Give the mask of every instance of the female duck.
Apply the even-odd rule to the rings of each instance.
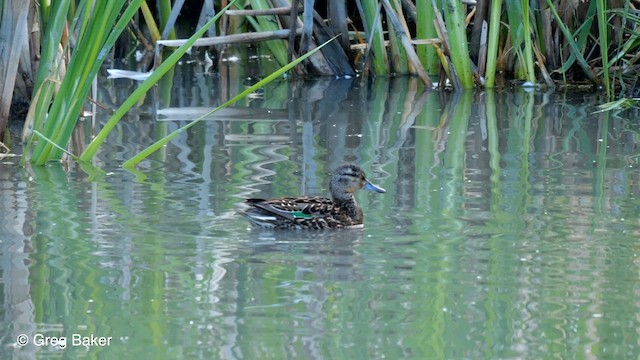
[[[352,164],[345,164],[334,170],[330,184],[332,199],[321,197],[292,197],[273,199],[247,199],[246,203],[251,207],[244,212],[253,225],[278,229],[319,229],[342,228],[361,228],[363,224],[363,217],[362,210],[358,205],[353,195],[360,188],[380,193],[387,192],[382,188],[373,184],[367,180],[363,171],[360,167]]]

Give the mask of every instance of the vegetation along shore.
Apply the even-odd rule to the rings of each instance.
[[[82,154],[66,154],[81,160],[90,160],[113,127],[139,99],[191,49],[202,56],[211,53],[216,60],[229,44],[256,43],[277,62],[278,68],[261,81],[213,111],[230,105],[255,89],[288,73],[298,76],[378,76],[417,75],[427,88],[467,89],[500,87],[515,84],[537,88],[552,88],[577,85],[600,91],[615,106],[633,105],[638,88],[640,14],[637,9],[639,1],[496,0],[377,0],[373,1],[317,0],[248,0],[187,2],[180,0],[123,0],[105,1],[73,0],[50,2],[7,0],[0,3],[0,77],[3,81],[0,92],[0,152],[10,151],[11,140],[6,130],[10,121],[24,121],[24,152],[22,162],[40,165],[63,158],[76,124],[91,96],[92,84],[105,60],[132,57],[136,51],[147,55],[149,76],[113,114]],[[147,150],[149,154],[177,135],[171,134]],[[127,164],[133,166],[147,155],[142,154]],[[196,29],[185,33],[184,28]]]

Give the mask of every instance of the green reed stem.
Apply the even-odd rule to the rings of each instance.
[[[488,44],[487,59],[485,73],[485,87],[489,88],[493,88],[495,84],[495,78],[497,62],[497,57],[499,41],[499,32],[501,24],[501,16],[502,0],[496,0],[491,2],[489,31],[488,40]]]
[[[52,141],[38,141],[32,153],[31,161],[36,165],[42,165],[51,160],[59,160],[62,154],[61,148],[66,148],[92,82],[104,60],[117,39],[137,10],[143,0],[137,0],[131,1],[124,11],[127,0],[98,2],[82,1],[79,6],[80,12],[75,46],[64,78],[50,108],[46,111],[48,103],[37,105],[41,112],[34,125],[36,129],[42,128],[42,136]],[[46,97],[42,97],[41,101],[51,100]],[[58,145],[53,147],[52,142]],[[44,122],[44,126],[38,125]],[[25,151],[26,157],[29,152]]]
[[[366,0],[357,2],[362,4],[361,5],[363,19],[365,23],[365,27],[369,49],[370,49],[369,54],[372,59],[373,68],[375,74],[380,75],[387,74],[389,70],[389,63],[384,42],[384,37],[382,29],[382,22],[380,18],[380,13],[381,5],[378,1]]]
[[[465,19],[461,2],[458,0],[443,0],[445,5],[444,7],[445,21],[448,33],[451,57],[451,61],[454,67],[463,89],[469,89],[473,88],[473,82],[471,61],[469,55],[468,45],[467,41]]]
[[[146,25],[151,37],[152,42],[155,44],[158,39],[160,41],[161,35],[155,20],[147,3],[144,1],[141,5],[140,10],[143,16]]]
[[[171,14],[172,2],[171,0],[157,0],[159,23],[161,28],[164,29],[168,23]],[[169,34],[168,39],[175,39],[176,37],[175,32],[176,31],[172,29]]]
[[[274,57],[280,66],[286,65],[288,61],[288,49],[286,40],[270,40],[265,42]],[[256,18],[258,26],[254,26],[256,31],[272,31],[281,30],[280,24],[277,18],[271,15],[267,16],[263,15],[264,16],[257,16]],[[272,8],[270,4],[267,0],[250,0],[251,8],[255,10],[264,10]]]
[[[66,19],[70,4],[70,0],[64,0],[55,2],[53,7],[47,2],[41,3],[42,43],[40,53],[40,60],[34,85],[34,89],[38,89],[46,79],[56,72],[55,69],[59,63],[57,59],[63,32],[67,23]]]
[[[416,0],[416,6],[417,18],[416,31],[418,39],[434,39],[438,37],[437,33],[433,24],[435,18],[433,5],[432,7],[430,0]],[[428,74],[432,75],[440,73],[440,63],[436,48],[430,45],[416,45],[416,51],[418,56]],[[435,2],[438,7],[439,5],[439,0]]]
[[[522,11],[524,51],[524,57],[523,61],[525,65],[526,71],[526,78],[528,82],[532,83],[536,82],[534,66],[534,61],[535,61],[532,49],[532,43],[531,39],[532,35],[530,24],[530,15],[531,17],[530,9],[529,0],[522,0]]]
[[[528,12],[524,7],[524,0],[519,1],[506,1],[507,16],[509,23],[509,34],[511,41],[511,50],[515,55],[516,63],[514,67],[514,75],[516,79],[524,80],[528,81],[528,60],[523,51],[525,41],[527,37],[524,27],[524,19],[523,19]]]
[[[394,26],[388,26],[389,36],[391,62],[393,67],[392,71],[398,74],[407,74],[409,70],[407,59],[407,54],[401,42],[401,35],[402,37],[404,32],[402,29],[398,29]],[[402,13],[402,8],[398,1],[393,0],[388,2],[389,8],[385,6],[385,10],[393,14],[387,14],[387,19],[390,20],[392,16],[396,21],[398,26],[402,27],[401,19]]]
[[[164,76],[167,72],[173,68],[178,61],[194,43],[197,39],[201,38],[204,34],[224,13],[228,8],[234,4],[236,0],[233,0],[224,8],[205,24],[181,46],[176,49],[146,80],[141,83],[138,87],[123,103],[116,111],[80,156],[80,159],[87,161],[93,158],[100,146],[106,139],[108,135],[122,118],[146,93],[150,88]]]
[[[597,12],[597,18],[599,33],[600,49],[603,73],[604,86],[607,98],[607,99],[611,99],[611,90],[609,74],[608,45],[608,26],[606,16],[606,6],[604,0],[596,0]]]

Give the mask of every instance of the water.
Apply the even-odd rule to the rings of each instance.
[[[379,79],[369,85],[356,80],[321,79],[303,82],[282,82],[271,85],[234,109],[198,124],[137,167],[140,173],[125,172],[118,166],[160,136],[176,129],[203,107],[212,107],[247,85],[242,80],[228,83],[187,66],[175,76],[171,104],[177,111],[161,106],[162,86],[117,126],[95,162],[105,173],[85,172],[74,163],[20,168],[7,158],[0,167],[0,291],[0,352],[3,358],[184,358],[259,359],[308,358],[399,359],[636,358],[640,357],[639,196],[637,111],[593,114],[602,97],[598,94],[529,93],[520,90],[461,94],[424,92],[414,78]],[[345,161],[361,164],[372,181],[387,189],[387,194],[360,193],[357,198],[365,213],[365,230],[311,232],[254,230],[238,212],[243,198],[327,193],[329,170]],[[136,84],[125,80],[104,80],[100,101],[116,105]],[[74,337],[109,337],[109,344],[76,345]],[[66,337],[66,347],[43,344],[45,337]],[[21,348],[16,341],[24,333],[29,343]],[[89,122],[79,131],[91,135]]]

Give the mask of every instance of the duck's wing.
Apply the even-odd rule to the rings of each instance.
[[[334,209],[333,201],[323,197],[300,197],[292,198],[262,199],[247,199],[246,203],[252,207],[249,211],[253,210],[252,213],[264,216],[275,216],[290,221],[294,221],[300,219],[310,219],[328,216]]]

